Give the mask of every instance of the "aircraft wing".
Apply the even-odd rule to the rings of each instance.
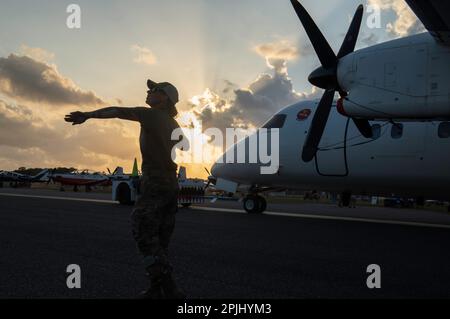
[[[436,40],[437,41],[445,45],[450,46],[450,1],[446,0],[405,0],[416,15],[421,21],[425,27]]]

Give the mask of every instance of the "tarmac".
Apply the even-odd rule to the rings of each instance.
[[[239,202],[217,201],[179,210],[176,227],[170,250],[172,262],[178,282],[190,298],[344,298],[450,298],[450,214],[430,211],[373,207],[341,208],[326,204],[272,204],[262,216],[245,214]],[[130,215],[132,207],[119,205],[111,201],[109,194],[61,192],[49,190],[1,188],[0,194],[0,298],[134,298],[148,285],[138,252],[131,236]],[[67,265],[76,264],[81,267],[81,289],[68,289],[66,285]],[[381,289],[367,288],[367,266],[377,264],[381,269]]]

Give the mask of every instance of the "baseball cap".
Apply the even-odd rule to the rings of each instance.
[[[150,90],[155,89],[159,89],[163,91],[174,105],[179,102],[179,96],[178,91],[175,86],[168,82],[164,82],[158,83],[153,81],[149,79],[148,81],[147,79],[147,86]]]

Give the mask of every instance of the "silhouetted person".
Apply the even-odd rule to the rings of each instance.
[[[178,91],[171,83],[158,83],[148,80],[147,85],[149,89],[146,103],[152,108],[144,107],[109,107],[90,112],[73,112],[64,119],[74,125],[81,124],[90,118],[103,119],[116,118],[140,122],[141,127],[140,140],[140,147],[142,155],[142,174],[140,188],[140,195],[135,204],[132,215],[132,229],[134,238],[140,251],[144,257],[144,265],[150,279],[151,287],[143,293],[143,297],[152,298],[184,298],[184,294],[178,289],[172,276],[172,268],[168,259],[168,246],[174,229],[175,217],[178,207],[177,199],[179,190],[176,172],[177,166],[173,161],[171,154],[173,147],[178,141],[171,140],[172,132],[180,127],[174,118],[178,114],[175,105],[178,101]]]

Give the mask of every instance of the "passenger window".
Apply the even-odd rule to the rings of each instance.
[[[438,136],[441,138],[449,138],[450,136],[450,122],[443,122],[439,124],[438,131]]]
[[[372,125],[372,139],[376,140],[377,139],[381,136],[381,125],[379,124],[376,124]]]
[[[402,137],[403,131],[403,124],[397,123],[395,124],[393,124],[391,130],[391,137],[394,139],[398,139]]]
[[[267,123],[262,126],[262,128],[270,129],[272,128],[276,128],[280,129],[283,127],[287,116],[284,114],[278,114],[274,116],[267,122]]]

